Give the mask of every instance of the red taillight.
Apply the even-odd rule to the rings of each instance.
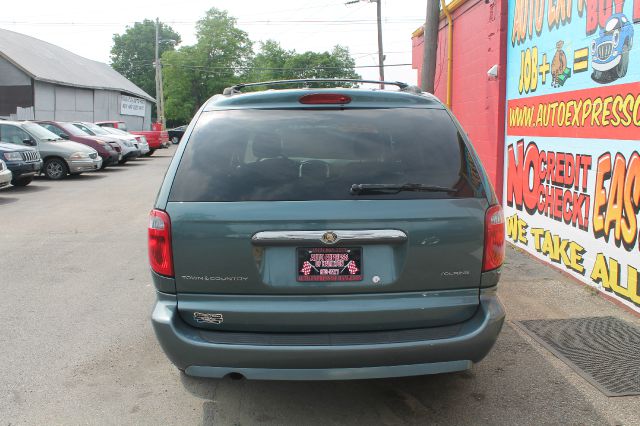
[[[500,205],[493,205],[487,210],[485,216],[485,232],[484,239],[483,272],[489,271],[497,268],[501,266],[505,257],[505,227],[503,211]]]
[[[317,94],[311,94],[303,96],[298,101],[303,104],[346,104],[351,102],[351,98],[345,95],[332,93],[321,93]]]
[[[152,270],[159,274],[170,277],[174,276],[171,240],[171,226],[170,219],[167,213],[163,211],[155,209],[151,211],[149,219],[148,236],[149,259]]]

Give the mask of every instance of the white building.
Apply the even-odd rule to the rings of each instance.
[[[84,58],[62,48],[32,37],[0,28],[0,118],[70,121],[87,121],[116,120],[125,121],[130,130],[149,130],[151,126],[151,107],[155,99],[106,64]]]

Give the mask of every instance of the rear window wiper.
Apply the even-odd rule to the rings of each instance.
[[[395,194],[404,191],[440,192],[453,193],[457,192],[458,190],[454,188],[416,183],[405,183],[403,184],[353,184],[350,189],[351,195],[357,195],[371,193],[390,193]]]

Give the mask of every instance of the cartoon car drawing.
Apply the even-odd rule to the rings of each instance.
[[[591,53],[592,59],[591,63],[593,71],[591,78],[598,82],[603,82],[612,81],[618,78],[622,78],[626,75],[629,63],[629,52],[632,48],[634,31],[632,23],[621,13],[616,13],[609,18],[604,29],[600,29],[599,36],[591,43]]]

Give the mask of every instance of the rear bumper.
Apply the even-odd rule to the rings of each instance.
[[[225,333],[207,331],[192,327],[183,321],[177,311],[177,302],[174,295],[159,293],[152,317],[153,326],[160,344],[171,361],[189,375],[203,377],[222,377],[231,373],[239,373],[250,379],[289,380],[332,380],[394,377],[441,373],[464,370],[485,357],[496,341],[505,317],[504,310],[496,295],[495,287],[481,290],[480,305],[474,316],[465,322],[456,325],[455,333],[438,333],[441,327],[419,330],[405,330],[386,332],[381,340],[379,332],[349,333],[348,343],[340,342],[340,335],[335,335],[327,343],[325,334],[321,343],[310,341],[296,343],[290,334],[277,335],[266,333],[233,333],[238,339],[221,338]],[[423,337],[411,339],[412,335]]]
[[[12,179],[12,173],[9,169],[5,169],[1,171],[0,172],[0,188],[4,187],[9,185]]]

